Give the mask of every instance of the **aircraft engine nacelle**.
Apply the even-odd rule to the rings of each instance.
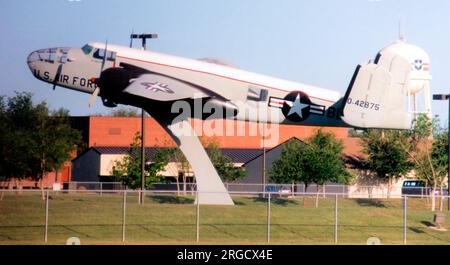
[[[128,86],[132,77],[129,71],[122,68],[110,68],[105,70],[101,73],[100,77],[97,81],[97,85],[101,88],[100,96],[101,95],[104,105],[108,107],[115,107],[118,102],[119,98],[118,99],[119,94]]]

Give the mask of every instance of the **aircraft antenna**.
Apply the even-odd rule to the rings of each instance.
[[[132,39],[141,39],[142,41],[142,46],[143,50],[146,50],[147,48],[147,39],[153,39],[158,38],[158,35],[156,34],[134,34],[134,33],[130,35],[131,40]]]
[[[134,35],[134,30],[133,28],[130,36],[130,43],[129,47],[132,48],[133,46],[133,39],[135,38],[131,37]]]

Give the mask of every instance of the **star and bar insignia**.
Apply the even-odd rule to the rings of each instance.
[[[149,90],[153,92],[162,92],[172,94],[175,92],[169,88],[167,84],[165,84],[158,82],[142,82],[141,85],[145,87],[145,89]]]
[[[311,114],[323,116],[325,113],[325,106],[318,105],[312,104],[308,96],[304,93],[299,91],[295,91],[288,94],[284,99],[273,97],[269,97],[269,106],[272,107],[280,108],[284,116],[290,121],[299,122],[307,119]]]

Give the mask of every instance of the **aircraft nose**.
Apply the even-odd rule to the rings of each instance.
[[[27,58],[27,63],[31,71],[35,71],[34,70],[36,67],[36,61],[39,61],[39,55],[37,51],[34,51],[30,53]]]

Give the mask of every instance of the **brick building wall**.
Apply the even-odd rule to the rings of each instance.
[[[207,141],[212,138],[216,140],[221,148],[262,148],[262,129],[256,123],[227,121],[229,124],[221,124],[215,127],[215,121],[203,121],[195,120],[192,123],[197,133],[201,135]],[[89,122],[88,147],[97,146],[129,146],[132,142],[135,133],[141,131],[141,118],[111,117],[89,117]],[[279,125],[279,130],[275,127],[269,127],[266,130],[266,136],[272,132],[272,137],[266,137],[265,146],[269,148],[273,147],[293,137],[304,139],[312,135],[320,127],[308,126]],[[146,129],[146,137],[145,135],[146,146],[175,146],[174,142],[161,126],[152,118],[147,118],[145,123]],[[333,132],[338,139],[344,139],[348,138],[348,128],[336,128],[326,127],[323,131]],[[217,133],[211,137],[210,127]]]

